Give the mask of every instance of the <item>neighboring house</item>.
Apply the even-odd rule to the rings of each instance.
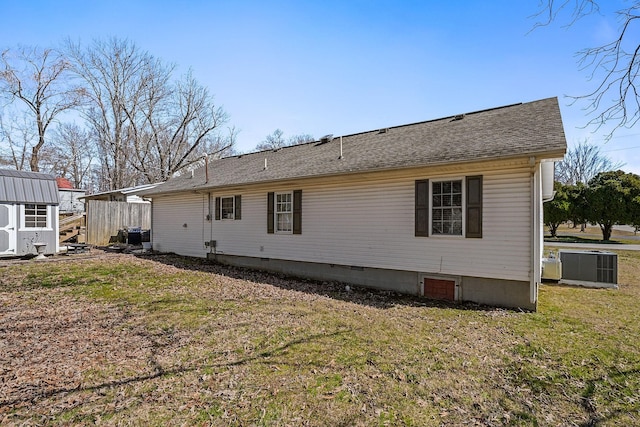
[[[557,98],[548,99],[334,138],[328,136],[317,142],[215,160],[191,174],[174,178],[143,194],[152,198],[152,238],[154,250],[211,259],[235,265],[280,272],[322,280],[334,280],[453,301],[465,301],[535,310],[541,273],[543,226],[542,218],[543,186],[553,189],[553,161],[562,159],[567,147]]]
[[[58,237],[59,231],[58,214],[59,196],[55,178],[50,175],[39,173],[0,169],[0,256],[18,256],[37,253],[34,243],[46,243],[44,254],[55,254],[58,250]]]
[[[66,178],[58,177],[56,180],[58,188],[60,201],[59,208],[60,214],[80,214],[84,212],[84,202],[80,198],[86,194],[85,190],[74,188],[73,184]]]

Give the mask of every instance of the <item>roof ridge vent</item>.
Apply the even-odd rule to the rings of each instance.
[[[328,134],[320,138],[321,143],[325,143],[330,142],[333,140],[333,134]]]
[[[389,128],[382,128],[378,130],[379,135],[380,134],[384,134],[389,132]]]

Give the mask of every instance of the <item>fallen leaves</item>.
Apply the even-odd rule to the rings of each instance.
[[[515,333],[512,324],[539,320],[549,335],[560,325],[540,315],[474,306],[453,306],[402,295],[327,282],[320,283],[211,264],[206,261],[162,254],[140,257],[115,253],[61,261],[0,267],[0,425],[92,424],[99,425],[393,425],[412,424],[499,425],[534,421],[542,425],[566,424],[568,420],[584,419],[588,409],[597,417],[606,403],[597,393],[585,403],[577,393],[590,384],[586,379],[560,376],[568,371],[557,360],[558,350],[548,343]],[[597,391],[629,382],[622,390],[632,389],[637,378],[633,360],[618,368],[626,376],[606,377],[593,388]],[[638,406],[635,394],[623,401],[631,408]]]

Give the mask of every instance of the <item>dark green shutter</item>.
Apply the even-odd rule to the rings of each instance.
[[[482,238],[482,208],[483,178],[480,174],[479,176],[470,176],[466,177],[466,238]]]
[[[270,235],[274,233],[274,192],[270,192],[268,193],[267,202],[267,231]]]
[[[240,220],[241,218],[241,196],[239,195],[235,195],[234,198],[234,219],[236,220]]]
[[[415,236],[426,237],[429,235],[429,180],[415,180]]]
[[[221,218],[221,199],[220,197],[216,197],[215,200],[215,220],[220,220]]]
[[[302,208],[301,204],[302,190],[295,190],[293,193],[293,234],[301,234],[301,212]]]

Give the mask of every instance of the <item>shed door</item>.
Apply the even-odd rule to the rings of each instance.
[[[16,255],[16,241],[15,206],[10,204],[0,204],[0,255]]]

